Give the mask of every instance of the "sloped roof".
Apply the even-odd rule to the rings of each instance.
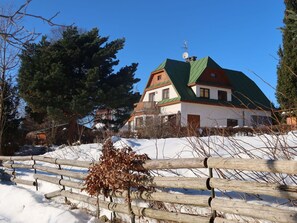
[[[211,57],[206,57],[199,60],[188,62],[179,61],[170,59],[167,59],[156,68],[153,72],[161,70],[165,70],[169,77],[179,96],[175,100],[192,102],[201,103],[205,103],[225,105],[234,106],[245,106],[252,109],[260,107],[266,110],[271,108],[271,103],[264,94],[254,82],[244,74],[242,72],[226,69],[221,68]],[[223,70],[225,74],[229,79],[230,83],[232,87],[232,102],[227,102],[209,99],[206,99],[197,97],[189,85],[199,82],[199,78],[206,68],[218,69]],[[161,104],[164,104],[163,100]]]
[[[206,57],[199,60],[193,61],[190,62],[191,69],[190,67],[190,74],[188,84],[192,84],[196,83],[196,82],[199,78],[205,69],[207,68],[222,69],[213,59],[209,57]]]
[[[191,98],[195,98],[195,95],[191,88],[187,86],[189,77],[190,69],[191,67],[189,63],[187,63],[180,61],[168,59],[167,59],[154,71],[157,71],[163,69],[165,70],[169,77],[179,96],[180,100],[186,100]]]
[[[265,95],[261,90],[255,83],[254,81],[253,81],[243,73],[242,72],[226,69],[224,69],[225,73],[228,77],[230,82],[233,87],[232,94],[232,100],[233,104],[238,105],[245,105],[249,107],[250,108],[262,107],[264,109],[268,109],[272,107],[271,103]]]

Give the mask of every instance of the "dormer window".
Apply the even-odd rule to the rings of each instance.
[[[218,100],[225,101],[227,101],[227,91],[218,90]]]
[[[210,98],[210,89],[204,88],[200,88],[200,97],[203,98]]]
[[[215,73],[211,73],[210,75],[212,78],[216,78],[216,74]]]

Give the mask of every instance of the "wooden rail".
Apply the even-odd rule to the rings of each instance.
[[[276,207],[258,203],[236,199],[219,197],[220,191],[226,191],[230,197],[230,192],[236,192],[258,196],[262,195],[291,200],[297,200],[297,185],[286,185],[274,183],[258,182],[243,180],[218,178],[218,176],[213,177],[212,170],[229,170],[287,174],[288,176],[296,177],[297,171],[297,161],[277,160],[245,159],[211,157],[209,158],[170,159],[164,160],[149,160],[143,166],[149,170],[200,169],[209,169],[209,177],[202,178],[196,177],[154,177],[151,182],[144,182],[144,184],[153,186],[158,189],[154,192],[145,192],[135,191],[131,192],[131,198],[135,200],[141,200],[145,201],[149,204],[154,204],[151,202],[163,202],[163,204],[176,204],[185,205],[192,208],[200,207],[208,210],[208,214],[204,215],[195,214],[191,213],[169,212],[165,210],[155,210],[153,205],[148,205],[152,207],[142,207],[132,206],[135,215],[167,221],[186,222],[194,222],[237,223],[235,219],[224,219],[225,213],[282,223],[290,223],[297,222],[297,211],[289,209],[284,206],[279,205]],[[66,197],[69,199],[80,201],[96,206],[98,200],[80,192],[84,187],[84,180],[87,175],[87,169],[98,163],[91,161],[82,161],[61,159],[39,156],[14,156],[10,157],[0,156],[0,160],[7,161],[3,163],[6,172],[12,175],[11,180],[18,184],[23,184],[38,187],[38,181],[44,181],[63,187],[55,191],[45,194],[48,199],[60,196]],[[127,204],[119,202],[108,202],[100,199],[100,208],[102,208],[121,213],[128,213],[128,209]],[[34,170],[33,180],[26,180],[19,178],[17,173],[19,169]],[[164,192],[162,188],[167,188],[167,190],[177,190],[184,189],[196,191],[195,195],[184,194],[168,192]],[[127,198],[127,191],[115,191],[109,195],[115,198]],[[219,217],[215,214],[219,212]]]

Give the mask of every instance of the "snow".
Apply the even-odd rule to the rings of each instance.
[[[43,194],[39,192],[29,190],[19,186],[11,185],[1,185],[0,200],[0,223],[19,223],[23,222],[38,223],[61,223],[70,222],[74,223],[85,222],[90,222],[91,217],[86,213],[78,209],[70,211],[68,207],[45,199]]]
[[[146,153],[152,159],[185,158],[213,156],[251,158],[280,159],[292,159],[297,160],[297,131],[293,131],[285,135],[274,135],[240,136],[230,137],[214,136],[197,138],[195,137],[175,138],[159,139],[133,139],[116,137],[112,137],[112,141],[116,147],[129,146],[135,151],[141,153]],[[95,222],[95,218],[82,209],[73,209],[71,206],[63,204],[63,198],[48,200],[44,198],[44,194],[61,189],[59,186],[44,182],[39,183],[39,189],[37,192],[34,187],[10,185],[0,180],[0,223],[51,223],[74,222],[91,223]],[[66,146],[65,145],[54,148],[54,150],[43,155],[45,156],[64,159],[83,160],[98,160],[100,156],[100,152],[102,148],[102,144],[82,144],[84,145]],[[203,171],[198,173],[190,170],[178,170],[175,172],[161,172],[165,175],[176,174],[180,174],[184,176],[195,176],[203,174]],[[32,172],[23,170],[20,177],[24,179],[32,179]],[[78,168],[77,171],[87,171]],[[186,192],[191,194],[191,191]]]

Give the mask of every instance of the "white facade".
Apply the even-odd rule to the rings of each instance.
[[[215,87],[202,85],[194,85],[196,86],[192,86],[191,88],[197,97],[198,97],[202,96],[200,94],[200,88],[205,88],[209,89],[210,93],[209,98],[211,99],[218,100],[218,91],[226,91],[227,93],[227,101],[231,101],[232,96],[232,92],[231,89]]]
[[[154,101],[158,102],[162,100],[162,93],[164,89],[169,89],[169,98],[173,98],[178,97],[178,96],[175,89],[172,85],[167,85],[169,86],[162,87],[155,89],[147,91],[146,91],[144,96],[143,99],[144,103],[145,101],[149,101],[149,94],[151,93],[155,93]]]
[[[181,110],[182,104],[180,103],[175,104],[166,106],[160,107],[160,115],[167,115],[178,114],[176,113],[181,112]]]
[[[237,120],[239,126],[252,126],[252,116],[258,116],[271,117],[271,112],[260,110],[255,110],[239,108],[232,107],[218,106],[211,105],[205,104],[198,104],[181,102],[181,125],[184,126],[188,125],[187,119],[188,115],[200,115],[200,127],[227,127],[227,119]]]

